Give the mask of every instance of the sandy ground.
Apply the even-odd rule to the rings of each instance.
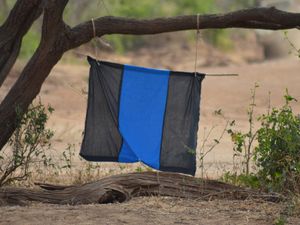
[[[174,224],[182,225],[186,224],[205,225],[258,225],[273,224],[279,217],[279,215],[282,210],[280,205],[272,203],[250,201],[252,200],[240,201],[217,200],[206,202],[207,201],[186,200],[163,197],[148,197],[144,198],[136,198],[126,203],[118,204],[96,205],[72,206],[62,206],[42,204],[33,204],[28,207],[2,207],[0,211],[0,225],[33,225],[48,224],[65,225],[69,224],[92,225],[96,224],[107,225],[121,225],[126,224],[135,225],[139,225],[143,224],[147,225],[158,224],[165,225]],[[295,225],[300,224],[300,218],[293,216],[288,219],[287,224]]]

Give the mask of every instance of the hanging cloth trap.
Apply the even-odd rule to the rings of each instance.
[[[199,109],[201,86],[205,74],[180,72],[147,68],[101,61],[88,57],[90,68],[88,104],[84,135],[80,155],[87,160],[93,161],[136,162],[140,161],[157,170],[178,172],[195,175],[196,161],[195,151],[197,143],[197,135],[199,116]]]
[[[80,153],[83,158],[90,161],[106,161],[127,163],[140,162],[158,170],[184,173],[194,175],[196,170],[196,158],[197,136],[199,117],[199,110],[201,90],[201,84],[206,74],[196,72],[196,62],[194,72],[179,72],[166,70],[147,68],[130,65],[125,65],[102,61],[98,61],[88,56],[88,61],[90,65],[88,103],[84,135]],[[94,37],[96,35],[94,21],[92,20]],[[197,28],[197,38],[196,49],[198,44],[199,30]],[[197,27],[199,28],[199,13],[197,19]],[[197,62],[197,49],[195,58]]]

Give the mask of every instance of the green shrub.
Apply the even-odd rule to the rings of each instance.
[[[52,163],[52,159],[46,155],[47,150],[52,146],[50,141],[54,134],[51,130],[47,129],[45,126],[49,117],[49,113],[53,113],[53,108],[49,107],[46,107],[39,102],[37,105],[31,105],[24,114],[20,109],[16,107],[17,119],[16,123],[17,127],[14,133],[10,139],[8,144],[10,148],[5,149],[0,152],[0,186],[17,181],[26,180],[32,171],[36,171],[38,169],[38,165],[49,166],[53,165]]]
[[[300,117],[294,113],[289,103],[298,101],[288,94],[288,90],[284,96],[285,104],[280,108],[268,108],[268,112],[257,118],[260,125],[258,129],[254,129],[255,90],[258,86],[257,83],[252,91],[252,100],[247,113],[248,114],[249,130],[245,132],[234,130],[235,120],[230,123],[231,128],[226,131],[232,136],[234,157],[242,157],[242,170],[240,174],[236,172],[233,173],[229,172],[224,175],[222,179],[233,184],[242,185],[253,187],[260,187],[269,191],[285,192],[290,191],[294,193],[299,193],[300,189]],[[250,170],[250,164],[253,162],[257,168]]]
[[[280,109],[273,108],[270,113],[261,116],[259,120],[261,123],[261,128],[258,129],[257,136],[258,145],[255,149],[255,162],[258,167],[258,171],[257,175],[263,186],[273,191],[288,191],[299,192],[300,190],[299,183],[300,185],[300,120],[298,116],[294,114],[289,102],[297,101],[286,92],[285,99],[285,103]]]

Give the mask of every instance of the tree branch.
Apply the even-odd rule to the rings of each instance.
[[[45,8],[42,30],[41,46],[46,47],[54,44],[53,41],[56,41],[63,38],[60,38],[60,34],[63,34],[67,32],[65,30],[68,26],[64,23],[63,18],[63,13],[66,6],[68,2],[68,0],[48,0],[48,2]],[[55,32],[60,31],[59,34]]]
[[[237,11],[225,14],[221,14],[199,15],[199,29],[206,29],[241,28],[262,29],[275,30],[297,28],[299,29],[300,25],[300,13],[291,13],[279,10],[273,7],[271,8],[254,8]],[[145,19],[144,20],[109,16],[99,18],[95,20],[96,34],[98,37],[107,34],[127,34],[138,35],[153,34],[176,31],[197,29],[197,15],[190,15],[188,16],[182,16],[167,18]],[[73,27],[68,34],[69,40],[66,50],[77,47],[89,41],[93,38],[93,30],[91,20]]]
[[[66,32],[66,26],[62,19],[63,12],[68,0],[47,0],[44,10],[44,16],[41,41],[39,46],[36,51],[23,70],[20,76],[0,105],[0,150],[6,144],[16,127],[16,107],[20,108],[24,113],[32,101],[38,94],[43,83],[56,63],[59,61],[63,54],[63,47],[65,38],[63,38]]]
[[[42,11],[42,0],[18,0],[8,17],[4,24],[0,28],[0,53],[1,51],[0,60],[0,88],[15,62],[19,54],[21,46],[22,39],[32,25],[35,20],[41,15]]]

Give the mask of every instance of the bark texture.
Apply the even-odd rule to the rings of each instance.
[[[16,127],[16,107],[24,112],[28,107],[29,105],[38,94],[44,81],[47,77],[54,66],[59,60],[63,54],[64,42],[66,40],[65,36],[67,27],[62,20],[62,15],[64,8],[67,3],[67,0],[49,0],[45,6],[41,41],[38,48],[21,73],[18,79],[0,105],[0,150],[9,139]]]
[[[44,184],[36,184],[45,190],[37,190],[21,188],[4,188],[0,189],[0,205],[15,204],[26,204],[27,201],[33,201],[56,204],[69,204],[73,205],[98,203],[101,204],[127,201],[134,197],[145,196],[150,196],[154,195],[206,200],[219,199],[229,199],[242,200],[250,198],[276,202],[283,200],[285,198],[277,194],[267,194],[260,192],[238,187],[221,182],[212,180],[204,180],[176,173],[158,172],[145,172],[141,173],[135,173],[111,176],[102,179],[98,181],[76,186],[63,186]]]
[[[13,8],[4,24],[0,28],[0,82],[0,88],[4,81],[18,57],[21,46],[22,39],[32,25],[35,20],[41,15],[42,11],[42,0],[19,0]]]
[[[93,28],[91,20],[71,28],[64,23],[62,16],[63,12],[68,0],[18,0],[14,8],[11,12],[7,20],[0,28],[0,85],[2,84],[15,61],[19,52],[22,38],[37,17],[44,11],[44,18],[42,28],[42,36],[40,44],[38,48],[20,75],[18,79],[0,105],[0,150],[6,144],[16,127],[16,107],[26,112],[29,105],[38,94],[44,81],[47,77],[54,66],[66,51],[77,47],[89,41],[93,38]],[[225,14],[219,14],[201,15],[199,18],[199,29],[222,28],[235,28],[268,29],[272,30],[300,28],[300,13],[291,13],[278,10],[275,8],[252,8],[233,12]],[[136,35],[151,34],[184,30],[197,29],[197,15],[192,15],[188,16],[181,16],[169,18],[160,18],[145,20],[115,17],[108,16],[99,18],[95,20],[96,33],[99,37],[106,34],[132,34]]]

